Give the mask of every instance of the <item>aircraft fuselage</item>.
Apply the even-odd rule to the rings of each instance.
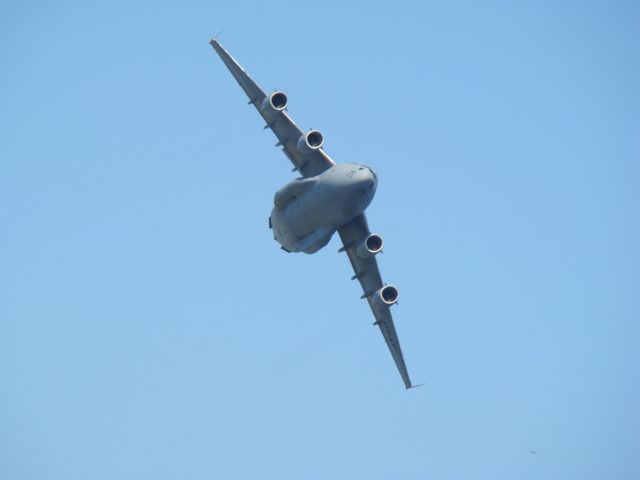
[[[314,253],[326,245],[336,230],[357,216],[363,213],[372,200],[377,187],[377,176],[368,166],[357,164],[336,164],[319,175],[312,177],[295,179],[277,192],[274,198],[274,207],[271,213],[270,224],[273,230],[275,240],[287,251],[296,252]]]

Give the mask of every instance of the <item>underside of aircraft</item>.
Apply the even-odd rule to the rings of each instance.
[[[337,231],[343,244],[339,251],[346,252],[354,271],[353,280],[358,280],[363,290],[362,299],[367,299],[375,319],[374,325],[378,326],[385,340],[406,388],[412,387],[390,310],[391,306],[398,302],[399,293],[396,287],[383,283],[375,256],[383,250],[383,240],[381,236],[370,232],[365,212],[374,196],[378,181],[376,173],[369,166],[351,163],[337,164],[323,149],[324,137],[319,130],[302,131],[287,113],[288,98],[283,92],[265,93],[220,44],[214,37],[210,43],[249,98],[249,103],[255,107],[266,122],[265,127],[271,129],[278,139],[277,145],[293,165],[293,171],[300,175],[275,193],[272,211],[269,220],[269,227],[273,229],[274,238],[286,252],[301,252],[312,254],[324,247]]]

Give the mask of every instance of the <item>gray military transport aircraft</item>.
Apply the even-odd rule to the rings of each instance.
[[[382,282],[375,256],[383,250],[383,240],[381,236],[370,232],[364,211],[372,200],[377,186],[377,175],[369,166],[350,163],[336,164],[323,149],[323,135],[319,130],[302,131],[287,113],[287,97],[283,92],[277,91],[268,95],[262,90],[220,44],[215,37],[210,43],[249,98],[249,104],[253,104],[266,122],[265,128],[271,128],[278,140],[277,144],[294,166],[293,171],[302,174],[275,193],[273,209],[269,218],[269,226],[282,249],[288,252],[315,253],[326,245],[337,231],[344,246],[338,251],[347,253],[355,274],[352,279],[358,279],[364,292],[361,298],[366,298],[375,317],[375,324],[380,328],[406,388],[412,387],[389,308],[398,301],[399,292],[397,288]]]

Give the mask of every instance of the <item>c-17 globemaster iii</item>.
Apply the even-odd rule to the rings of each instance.
[[[319,130],[302,131],[287,113],[287,96],[279,91],[267,95],[214,38],[210,43],[249,98],[249,104],[253,104],[278,139],[277,144],[294,166],[293,170],[301,175],[276,192],[274,199],[274,207],[269,218],[269,226],[282,249],[288,252],[315,253],[326,245],[337,231],[343,244],[339,251],[347,253],[355,274],[352,278],[359,280],[364,292],[361,298],[367,299],[375,318],[374,324],[380,328],[406,388],[412,387],[389,308],[398,302],[398,288],[382,283],[375,256],[383,250],[383,240],[381,236],[370,232],[364,212],[372,200],[376,190],[378,179],[376,174],[369,166],[350,163],[336,164],[323,149],[323,135]]]

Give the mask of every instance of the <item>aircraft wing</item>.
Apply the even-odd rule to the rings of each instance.
[[[326,154],[322,148],[313,149],[303,153],[298,147],[298,140],[305,134],[289,116],[285,109],[279,110],[270,108],[270,100],[274,94],[268,96],[251,77],[247,74],[233,57],[222,47],[215,37],[210,43],[249,98],[249,103],[254,105],[266,122],[265,128],[271,128],[278,140],[277,146],[281,146],[284,153],[294,165],[294,171],[298,171],[305,177],[318,175],[336,163]],[[284,101],[286,106],[286,95]],[[320,144],[322,139],[320,135]]]
[[[359,280],[364,292],[363,298],[367,298],[376,320],[374,324],[378,325],[399,371],[406,388],[411,388],[412,386],[404,360],[402,352],[389,307],[377,305],[372,299],[372,294],[384,286],[377,264],[375,256],[365,259],[356,254],[356,245],[370,234],[366,218],[363,213],[347,224],[340,228],[338,232],[343,243],[342,251],[346,251],[355,273],[354,278]]]

